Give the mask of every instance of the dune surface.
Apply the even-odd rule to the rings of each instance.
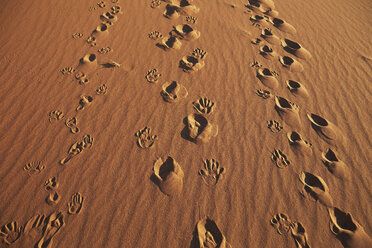
[[[372,125],[372,43],[371,2],[367,0],[314,1],[280,0],[137,0],[74,1],[11,0],[2,2],[0,15],[0,247],[147,247],[152,248],[239,247],[372,247],[372,168]]]

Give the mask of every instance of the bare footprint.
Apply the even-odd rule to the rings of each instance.
[[[185,19],[185,21],[189,23],[194,24],[197,22],[198,18],[191,16],[186,16]]]
[[[193,103],[193,108],[198,112],[201,114],[207,114],[212,113],[214,108],[213,108],[215,104],[214,102],[207,98],[201,98],[194,102]]]
[[[171,103],[176,102],[184,98],[188,95],[188,92],[186,88],[182,85],[176,81],[166,81],[162,86],[161,96],[163,97],[164,101]]]
[[[270,120],[268,121],[267,122],[267,127],[274,133],[280,132],[283,128],[283,127],[278,121],[274,120]]]
[[[77,126],[77,118],[75,117],[67,119],[66,118],[65,125],[70,129],[71,133],[73,133],[74,134],[79,132],[79,128]]]
[[[81,33],[75,33],[71,36],[75,39],[82,38],[83,36],[83,34]]]
[[[274,164],[279,168],[285,168],[290,165],[290,161],[288,160],[286,155],[280,150],[278,149],[276,149],[272,152],[271,157],[271,158]]]
[[[51,111],[49,114],[49,122],[52,122],[54,120],[60,120],[64,118],[64,115],[62,111],[58,110],[53,110],[55,111]]]
[[[151,83],[157,83],[161,76],[161,74],[157,71],[159,70],[155,68],[153,69],[152,69],[148,71],[147,72],[145,77],[148,82]]]
[[[333,151],[330,147],[326,152],[322,152],[321,156],[322,160],[323,163],[332,174],[339,178],[346,179],[348,176],[348,172],[346,164],[341,160],[338,157],[338,156],[335,151]]]
[[[200,220],[199,220],[196,226],[196,230],[195,235],[197,235],[196,240],[197,240],[200,247],[211,248],[218,248],[216,247],[223,248],[231,248],[231,247],[226,240],[225,236],[223,234],[217,225],[216,222],[208,217],[206,217]]]
[[[150,6],[152,8],[156,8],[160,6],[161,4],[161,0],[152,0]]]
[[[146,126],[142,129],[135,133],[135,136],[138,138],[137,141],[138,146],[145,149],[150,148],[152,147],[154,143],[157,138],[157,135],[151,135],[151,129]]]
[[[93,101],[93,98],[90,96],[88,96],[82,95],[80,100],[79,103],[78,108],[77,106],[76,111],[78,111],[82,110]]]
[[[300,222],[295,222],[291,224],[291,229],[292,237],[293,237],[298,248],[311,248],[310,244],[309,243],[307,234],[304,227],[303,226]]]
[[[180,165],[176,162],[174,158],[169,156],[164,158],[159,158],[154,162],[153,169],[153,181],[157,184],[159,188],[163,193],[167,195],[172,196],[180,194],[183,188],[183,180],[184,174]]]
[[[45,166],[44,166],[42,161],[37,161],[35,162],[27,163],[23,168],[28,174],[30,176],[37,174],[38,174],[43,170],[45,169]]]
[[[189,72],[189,73],[198,71],[204,67],[205,65],[205,64],[204,60],[199,59],[194,57],[195,56],[185,56],[180,60],[179,65],[179,67],[183,69],[184,72]]]
[[[81,210],[83,205],[84,199],[78,191],[77,193],[73,194],[71,198],[71,201],[67,204],[68,206],[68,214],[72,215],[79,214]]]
[[[343,211],[336,207],[332,208],[329,208],[330,222],[330,227],[331,231],[342,244],[346,248],[352,248],[356,247],[361,248],[367,248],[372,247],[372,240],[370,236],[365,232],[363,227],[355,220],[351,214]]]
[[[75,69],[71,67],[66,67],[62,69],[61,68],[61,73],[64,75],[70,75],[74,73],[75,71]]]
[[[262,97],[264,99],[268,99],[272,97],[272,95],[270,91],[262,89],[258,89],[257,91],[256,89],[256,94],[260,97]]]
[[[174,32],[175,32],[180,39],[191,40],[195,40],[199,38],[200,36],[200,31],[197,30],[188,24],[181,24],[183,25],[178,25],[173,27]]]
[[[34,247],[42,248],[45,247],[51,247],[52,245],[53,238],[63,226],[64,224],[64,216],[62,212],[54,212],[56,213],[52,213],[50,216],[49,215],[45,221],[46,225],[43,229],[43,234],[41,238]]]
[[[1,227],[0,232],[0,237],[3,241],[5,244],[10,245],[14,243],[21,237],[22,231],[23,231],[21,226],[19,227],[17,223],[18,222],[13,221]]]
[[[28,234],[32,229],[36,229],[44,225],[44,222],[46,218],[44,214],[40,214],[42,215],[36,215],[32,217],[26,222],[24,226],[23,231],[24,234]]]
[[[308,172],[301,172],[299,176],[300,181],[304,184],[304,187],[301,193],[304,197],[310,197],[316,201],[318,201],[328,207],[332,207],[333,205],[333,200],[329,193],[329,190],[327,185],[321,177],[312,174]]]
[[[110,47],[109,46],[101,48],[97,51],[101,54],[105,54],[113,51],[114,50]]]
[[[199,175],[200,175],[205,184],[210,185],[216,185],[225,172],[225,170],[224,168],[220,166],[219,162],[212,158],[213,159],[207,159],[203,161],[205,163],[204,164],[203,168],[199,171]]]
[[[96,91],[97,95],[105,95],[107,93],[108,89],[109,88],[105,85],[107,84],[101,84],[103,85],[99,86],[98,90],[97,88]]]
[[[162,38],[163,38],[163,34],[158,31],[154,31],[148,34],[148,36],[149,38],[154,40],[158,40]]]
[[[284,233],[289,232],[291,223],[292,223],[287,215],[282,213],[277,213],[279,214],[275,214],[271,221],[270,220],[272,226],[276,229],[279,234],[283,234]]]

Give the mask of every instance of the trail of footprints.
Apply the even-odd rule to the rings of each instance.
[[[65,209],[55,211],[48,215],[39,214],[32,217],[21,227],[15,220],[2,226],[0,230],[0,240],[7,245],[11,245],[24,236],[33,233],[32,237],[35,237],[34,232],[40,233],[40,239],[36,241],[35,247],[52,247],[53,238],[65,224],[65,219],[69,216],[77,215],[83,210],[84,197],[78,192],[73,194]],[[97,55],[93,53],[84,56],[79,60],[79,64],[76,68],[68,66],[60,70],[62,75],[66,77],[73,75],[78,84],[83,86],[90,82],[87,77],[100,65],[105,68],[111,68],[120,67],[120,64],[114,61],[110,61],[100,64],[97,61]],[[87,44],[91,46],[97,46],[102,38],[108,34],[108,30],[118,19],[117,15],[122,13],[120,5],[107,6],[106,1],[99,1],[96,6],[89,7],[89,11],[94,11],[98,8],[103,9],[107,7],[109,11],[104,12],[100,17],[101,24],[98,25],[86,39]],[[59,163],[64,166],[70,162],[75,157],[87,149],[92,147],[94,139],[91,135],[87,134],[82,136],[79,140],[72,144],[68,150],[65,158],[61,159]],[[76,134],[80,132],[77,116],[67,116],[63,111],[59,110],[52,110],[48,115],[49,122],[53,124],[65,119],[64,124],[72,134]],[[60,198],[58,191],[59,183],[56,177],[51,177],[45,181],[43,187],[46,193],[45,202],[52,207],[58,206]],[[30,176],[35,176],[46,170],[46,165],[44,161],[36,161],[25,164],[23,168],[26,173]],[[89,107],[93,102],[92,94],[82,94],[80,98],[77,102],[77,106],[75,110],[76,115]],[[108,87],[106,83],[97,86],[96,94],[102,96],[108,93]],[[110,46],[104,46],[96,51],[103,55],[114,51]],[[74,33],[71,37],[75,40],[83,38],[83,33]],[[115,4],[119,0],[110,0]]]
[[[176,19],[181,16],[185,16],[185,24],[177,25],[172,28],[168,35],[164,35],[159,31],[153,31],[147,35],[151,39],[157,41],[156,46],[168,52],[175,48],[177,50],[182,49],[182,41],[192,41],[198,39],[201,34],[194,26],[197,22],[198,18],[192,15],[199,13],[199,8],[194,5],[191,0],[165,0],[166,4],[163,16],[171,20]],[[212,122],[212,115],[216,107],[215,101],[207,97],[199,97],[192,102],[192,106],[195,112],[185,117],[183,121],[185,125],[181,135],[185,140],[197,144],[202,144],[207,143],[218,135],[218,126]],[[153,165],[153,173],[151,179],[161,192],[169,196],[174,196],[178,195],[182,192],[183,188],[184,173],[180,164],[171,156],[158,157]],[[214,220],[206,217],[198,221],[195,228],[193,243],[196,239],[200,247],[231,247]],[[202,182],[208,186],[213,187],[217,185],[221,180],[226,172],[226,168],[221,165],[219,161],[214,158],[209,158],[202,161],[200,169],[198,173]],[[188,92],[185,86],[180,82],[176,80],[169,80],[165,79],[161,86],[161,90],[160,94],[164,102],[174,104],[188,97]],[[196,48],[187,55],[183,56],[179,62],[179,68],[188,73],[195,73],[200,70],[205,66],[205,60],[208,52],[200,48]],[[134,134],[137,138],[137,145],[142,148],[152,148],[156,141],[157,135],[152,135],[150,127],[145,127]],[[150,70],[146,73],[145,78],[148,83],[155,84],[164,78],[160,71],[156,68]],[[160,1],[154,0],[150,2],[150,8],[156,8],[162,5]]]
[[[302,62],[311,60],[311,53],[298,42],[287,38],[282,38],[277,33],[296,35],[296,29],[286,21],[278,17],[279,13],[275,9],[274,0],[248,0],[246,13],[250,14],[249,19],[254,27],[260,29],[260,36],[251,40],[252,45],[258,46],[258,53],[265,60],[277,61],[278,65],[292,73],[301,73],[305,68]],[[372,246],[371,238],[366,234],[360,224],[347,213],[335,207],[326,182],[320,177],[309,172],[301,172],[299,176],[300,181],[304,188],[300,191],[303,197],[320,203],[325,206],[328,210],[331,221],[331,230],[345,247],[365,247]],[[255,70],[256,76],[263,88],[256,90],[256,95],[267,100],[274,98],[274,108],[281,120],[294,130],[287,132],[286,136],[292,151],[297,154],[305,155],[311,153],[313,144],[296,131],[301,128],[300,106],[283,97],[277,96],[272,92],[281,87],[278,73],[266,67],[259,61],[255,60],[249,64]],[[336,146],[343,138],[337,126],[323,117],[310,112],[307,116],[311,126],[322,139],[331,146]],[[298,222],[293,222],[284,214],[276,214],[271,222],[280,235],[290,230],[296,243],[297,247],[310,247],[309,241],[303,225]],[[348,179],[348,170],[346,165],[336,154],[333,147],[321,154],[321,160],[328,170],[335,176],[341,179]],[[291,78],[285,81],[286,87],[292,96],[307,98],[309,95],[305,85]],[[278,168],[285,168],[291,164],[287,155],[279,149],[274,149],[271,155],[271,159]],[[274,120],[268,120],[268,127],[272,132],[276,133],[283,129],[282,124]],[[281,52],[278,47],[282,48]]]

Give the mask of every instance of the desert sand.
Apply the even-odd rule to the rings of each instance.
[[[13,0],[3,1],[0,14],[0,247],[177,248],[208,247],[289,247],[312,248],[372,247],[372,168],[372,134],[371,130],[372,68],[371,17],[372,5],[369,0],[341,1],[255,0],[138,0],[72,1]]]

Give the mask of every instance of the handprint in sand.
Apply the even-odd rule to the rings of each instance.
[[[213,185],[217,184],[220,178],[222,178],[223,174],[225,173],[225,169],[220,166],[219,162],[212,158],[213,159],[208,159],[204,160],[204,164],[203,168],[199,171],[199,175],[201,176],[203,181],[208,185]]]

